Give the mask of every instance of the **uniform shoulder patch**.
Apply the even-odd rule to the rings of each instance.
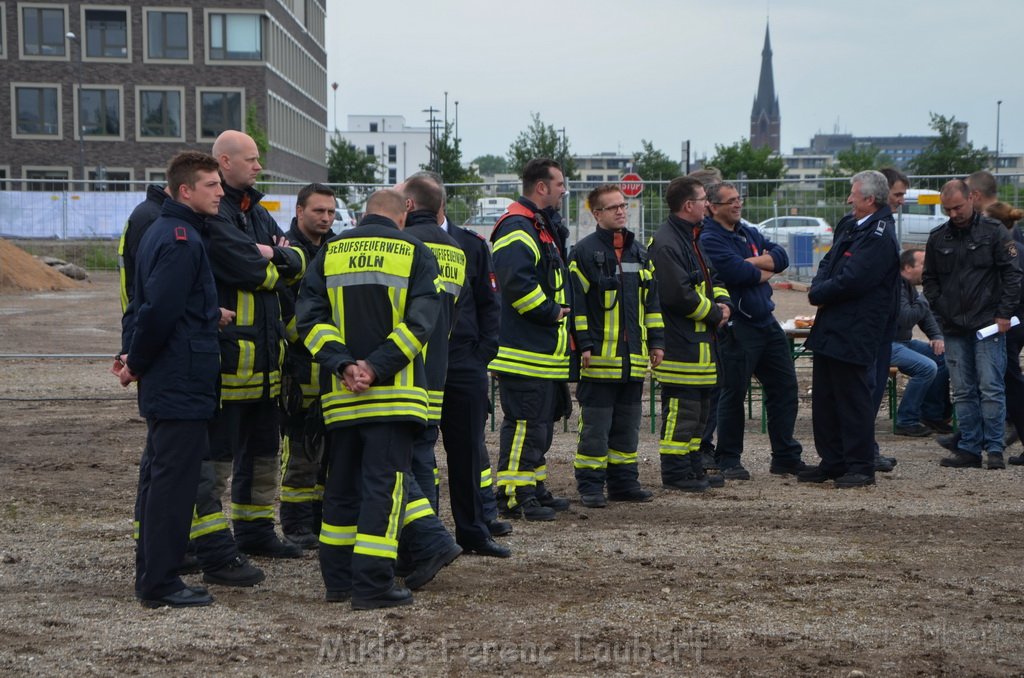
[[[183,226],[178,226],[174,228],[174,232],[175,240],[180,242],[188,240],[187,235],[187,229]]]
[[[883,235],[885,231],[886,223],[883,219],[877,223],[874,236],[878,237]]]
[[[1007,251],[1012,257],[1016,258],[1018,254],[1017,243],[1013,240],[1009,240],[1006,244]]]
[[[496,275],[492,270],[489,274],[489,280],[491,288],[494,293],[498,293],[498,285]]]

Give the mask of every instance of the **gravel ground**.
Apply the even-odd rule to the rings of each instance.
[[[696,497],[660,489],[656,441],[645,420],[641,441],[641,479],[657,492],[654,503],[591,510],[579,506],[572,481],[573,427],[557,433],[549,462],[552,488],[574,500],[572,509],[550,524],[518,524],[506,542],[515,552],[507,562],[462,556],[419,593],[413,607],[358,613],[325,602],[316,559],[258,562],[268,572],[266,583],[248,591],[212,586],[217,605],[199,610],[143,610],[132,598],[131,506],[145,428],[129,395],[113,383],[106,359],[2,360],[0,423],[4,434],[0,465],[0,671],[6,675],[214,674],[219,675],[464,675],[481,671],[506,674],[763,676],[1024,675],[1021,471],[951,470],[938,467],[941,450],[929,439],[896,438],[884,409],[877,423],[879,444],[900,463],[873,488],[845,491],[803,484],[767,474],[768,446],[757,419],[748,422],[744,462],[754,477]],[[0,353],[114,354],[119,334],[116,278],[102,273],[84,289],[60,293],[19,293],[0,296]],[[776,291],[779,318],[808,313],[804,294]],[[816,460],[810,434],[810,404],[804,393],[797,429],[808,461]]]

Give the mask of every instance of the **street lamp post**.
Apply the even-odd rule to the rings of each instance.
[[[332,82],[331,87],[333,91],[333,123],[335,135],[337,135],[338,128],[337,127],[337,91],[339,86],[337,82]]]
[[[1000,117],[1002,100],[997,100],[997,112],[996,135],[995,162],[994,173],[998,175],[999,171],[1000,138]]]
[[[82,58],[82,45],[77,35],[73,32],[67,32],[65,36],[67,40],[79,45],[79,55],[77,71],[78,90],[77,94],[79,111],[78,112],[78,120],[75,120],[75,127],[78,131],[79,143],[79,166],[83,191],[86,185],[86,178],[84,166],[84,126],[80,125],[82,100],[81,99],[82,89],[82,71],[83,67]]]

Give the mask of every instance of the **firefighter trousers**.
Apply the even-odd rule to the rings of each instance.
[[[577,387],[577,397],[581,408],[578,443],[574,464],[575,477],[580,495],[603,494],[606,481],[609,494],[624,493],[641,488],[638,478],[637,455],[643,386],[643,381],[609,382],[581,381]]]

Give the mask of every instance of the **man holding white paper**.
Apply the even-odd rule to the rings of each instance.
[[[939,199],[949,220],[930,234],[927,242],[923,278],[924,293],[942,326],[954,405],[961,434],[957,450],[940,462],[942,466],[957,468],[981,468],[983,453],[987,455],[987,468],[1004,469],[1003,438],[1006,407],[1003,378],[1006,362],[1005,337],[1020,300],[1021,273],[1016,264],[1016,244],[1002,225],[977,212],[967,183],[958,179],[945,183]],[[998,329],[995,334],[980,339],[976,332],[994,323]]]

